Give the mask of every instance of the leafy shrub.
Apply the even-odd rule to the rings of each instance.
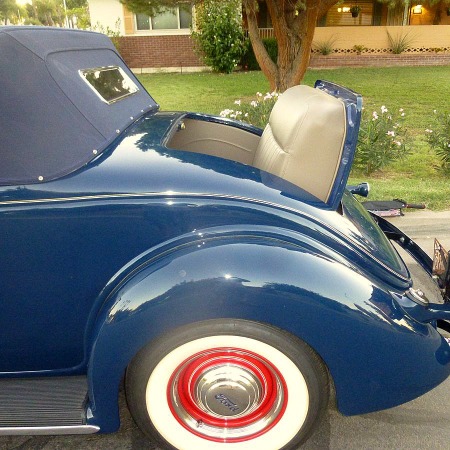
[[[328,55],[334,52],[334,46],[336,42],[336,38],[332,36],[327,39],[328,40],[313,42],[313,48],[321,54],[324,55]]]
[[[41,21],[37,18],[31,17],[29,17],[24,20],[24,25],[29,25],[42,26],[42,25]]]
[[[216,71],[224,73],[231,73],[237,65],[244,50],[244,35],[242,25],[242,19],[240,13],[240,0],[231,0],[224,2],[218,2],[214,0],[206,0],[197,8],[196,25],[196,30],[191,31],[197,49],[203,58],[205,63]]]
[[[450,172],[450,112],[439,112],[435,111],[433,124],[430,128],[425,130],[428,143],[435,151],[442,163],[442,167],[446,172]]]
[[[364,45],[360,44],[356,44],[353,46],[353,50],[354,50],[358,53],[356,54],[361,54],[363,52],[367,50],[367,49]]]
[[[267,125],[271,111],[278,98],[279,94],[275,92],[263,94],[258,92],[255,99],[248,103],[244,103],[240,100],[235,100],[236,109],[225,109],[220,114],[221,117],[230,118],[251,124],[260,128],[263,128]]]
[[[409,32],[404,33],[399,33],[395,36],[392,35],[387,31],[388,38],[391,51],[395,54],[400,54],[410,48],[414,40],[414,38],[410,36]]]
[[[259,64],[256,59],[252,46],[248,39],[246,42],[246,48],[241,60],[241,65],[244,69],[249,70],[260,70]],[[278,47],[277,42],[275,38],[266,38],[262,40],[263,44],[267,51],[271,59],[276,63],[278,55]]]
[[[407,130],[403,125],[405,113],[401,108],[396,115],[390,113],[385,106],[381,106],[380,112],[374,110],[371,114],[365,109],[363,110],[354,164],[355,169],[363,172],[368,175],[383,168],[388,164],[396,160],[400,160],[407,156],[410,152],[409,147],[409,138]]]
[[[276,62],[278,57],[278,44],[275,38],[265,38],[267,39],[263,39],[263,43],[272,61]]]
[[[104,27],[98,20],[96,24],[91,27],[91,30],[107,35],[111,40],[116,49],[120,52],[120,38],[121,34],[120,29],[121,23],[121,19],[117,18],[113,29],[108,26]]]

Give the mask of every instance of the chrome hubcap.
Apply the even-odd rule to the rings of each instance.
[[[276,368],[261,356],[245,350],[230,348],[220,348],[208,350],[192,356],[181,364],[173,374],[170,380],[167,393],[170,408],[177,421],[191,432],[204,438],[219,442],[241,441],[253,438],[268,431],[281,419],[287,404],[287,389],[283,378]]]
[[[262,387],[257,377],[249,369],[230,364],[225,366],[221,365],[212,368],[204,372],[196,387],[195,396],[201,409],[210,414],[219,417],[235,417],[246,413],[257,405],[262,393]]]

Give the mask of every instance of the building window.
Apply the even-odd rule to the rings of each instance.
[[[188,4],[169,8],[165,8],[162,12],[152,17],[141,13],[135,14],[136,24],[136,30],[141,31],[186,30],[190,29],[192,22],[192,6]]]

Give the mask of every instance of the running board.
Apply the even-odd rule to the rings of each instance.
[[[66,377],[18,378],[0,379],[0,434],[45,434],[92,433],[98,431],[96,427],[86,426],[85,407],[87,396],[87,381],[86,376],[70,376]]]

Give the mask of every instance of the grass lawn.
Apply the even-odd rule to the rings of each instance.
[[[450,110],[448,91],[450,84],[450,67],[432,67],[353,68],[318,70],[309,69],[302,83],[312,86],[316,79],[326,79],[343,85],[363,94],[365,108],[380,108],[382,104],[392,111],[403,108],[406,114],[405,123],[414,139],[413,150],[410,156],[404,161],[394,163],[383,171],[369,177],[352,174],[351,183],[368,180],[372,188],[370,198],[379,200],[384,199],[401,198],[409,202],[425,202],[430,209],[450,209],[450,178],[439,171],[439,161],[426,143],[424,130],[431,125],[430,117],[434,110],[446,111]],[[140,80],[159,104],[163,110],[186,110],[217,114],[223,109],[233,108],[235,99],[252,100],[256,92],[267,92],[270,86],[261,72],[240,72],[229,75],[207,73],[191,74],[163,74],[139,75]]]

